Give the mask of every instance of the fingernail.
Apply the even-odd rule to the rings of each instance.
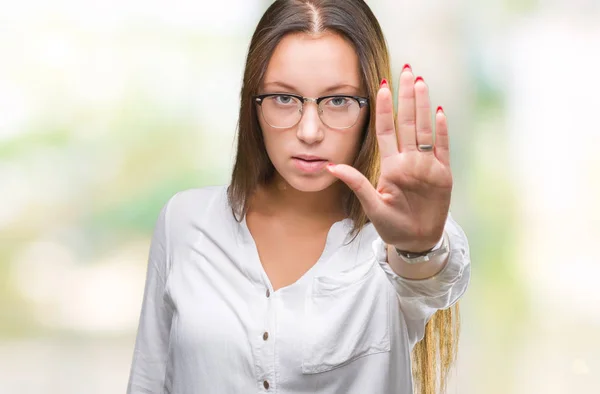
[[[402,70],[403,73],[406,69],[407,71],[407,69],[412,71],[412,69],[410,65],[411,64],[406,63],[408,64],[405,64]]]
[[[326,166],[329,171],[334,171],[335,167],[335,164],[331,163],[328,163],[327,166]]]
[[[424,80],[421,76],[417,76],[415,80],[415,84],[420,81],[424,82]]]
[[[380,86],[380,88],[387,87],[388,85],[387,79],[383,78],[385,79],[382,79]]]
[[[442,107],[443,106],[438,106],[436,112],[437,113],[441,112],[444,113],[444,111]]]

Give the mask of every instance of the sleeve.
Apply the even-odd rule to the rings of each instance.
[[[398,294],[398,300],[406,322],[410,341],[412,345],[423,338],[425,325],[437,310],[449,308],[457,302],[465,292],[470,280],[470,257],[468,241],[464,232],[449,213],[445,226],[445,231],[448,236],[450,251],[448,261],[439,273],[430,278],[418,280],[404,278],[396,274],[387,262],[387,251],[385,243],[378,237],[373,243],[373,248],[378,262]]]
[[[155,226],[149,252],[147,272],[140,316],[127,390],[128,394],[146,393],[150,394],[162,394],[165,378],[170,331],[173,312],[170,304],[165,301],[165,283],[170,264],[169,255],[168,230],[168,209],[171,199],[162,209]]]

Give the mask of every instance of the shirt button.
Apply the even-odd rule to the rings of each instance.
[[[263,336],[263,340],[265,341],[267,340],[269,336],[268,332],[264,332]]]
[[[268,288],[266,291],[266,297],[269,298],[270,296],[270,291]]]
[[[268,390],[270,386],[268,381],[266,379],[263,383],[264,388]]]

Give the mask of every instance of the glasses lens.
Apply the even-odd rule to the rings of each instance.
[[[270,126],[278,128],[284,128],[291,127],[297,124],[301,117],[301,101],[292,96],[280,95],[275,96],[270,96],[265,98],[262,103],[262,113],[265,120]]]
[[[348,128],[353,126],[358,119],[360,112],[360,107],[358,102],[354,99],[346,97],[332,97],[322,101],[320,104],[321,114],[322,121],[331,128]]]

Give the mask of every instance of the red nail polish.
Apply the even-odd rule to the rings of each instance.
[[[402,70],[403,71],[407,70],[407,69],[412,71],[412,69],[410,65],[411,64],[406,63],[408,64],[405,64]]]
[[[438,106],[436,113],[442,112],[442,113],[444,112],[442,106]]]
[[[417,76],[415,80],[415,84],[420,81],[424,82],[424,80],[421,76]]]
[[[380,88],[387,87],[388,85],[387,79],[383,78],[385,79],[382,79],[380,86]]]

